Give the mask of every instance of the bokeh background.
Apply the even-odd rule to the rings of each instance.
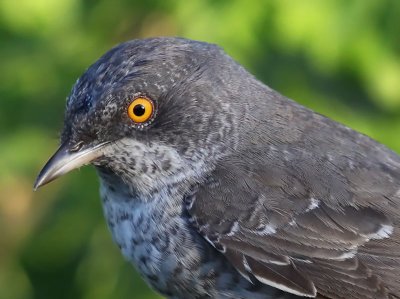
[[[94,170],[88,167],[66,176],[33,194],[32,187],[35,176],[45,161],[56,148],[58,135],[61,128],[65,99],[78,76],[106,50],[118,43],[130,39],[165,35],[180,36],[217,43],[265,83],[301,103],[371,136],[400,153],[400,0],[361,0],[357,1],[337,0],[218,1],[214,0],[177,1],[155,0],[146,1],[106,0],[0,0],[0,291],[0,299],[35,299],[62,298],[91,299],[132,298],[149,299],[160,298],[145,285],[132,267],[122,259],[106,228],[98,196],[98,184]]]

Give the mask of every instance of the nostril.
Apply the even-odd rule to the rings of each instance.
[[[79,142],[78,142],[74,145],[70,147],[69,151],[71,152],[75,152],[79,151],[82,147],[84,143],[81,141]]]

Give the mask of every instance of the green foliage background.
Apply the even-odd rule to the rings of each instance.
[[[1,0],[0,5],[0,231],[0,299],[31,299],[64,298],[91,299],[136,298],[147,299],[159,297],[146,287],[132,267],[124,261],[113,243],[105,225],[97,192],[98,184],[94,171],[90,167],[72,173],[33,194],[32,186],[35,176],[45,161],[57,147],[57,138],[62,122],[65,99],[77,77],[102,54],[113,45],[129,39],[164,35],[177,35],[217,43],[265,83],[299,102],[369,135],[400,152],[400,0],[327,0],[225,1],[197,0],[193,1],[65,0]]]

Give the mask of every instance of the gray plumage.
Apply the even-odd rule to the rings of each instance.
[[[384,146],[365,136],[297,104],[261,83],[215,45],[176,38],[155,38],[124,43],[111,50],[90,67],[76,83],[68,100],[61,143],[71,153],[101,147],[100,153],[91,162],[97,169],[101,184],[101,195],[106,219],[114,239],[127,259],[132,262],[150,285],[168,298],[185,299],[215,298],[264,299],[292,298],[371,299],[400,298],[400,251],[399,246],[400,158]],[[153,100],[155,112],[150,120],[143,124],[134,123],[127,115],[127,108],[135,96],[145,96]],[[50,166],[46,166],[36,184],[40,186]]]

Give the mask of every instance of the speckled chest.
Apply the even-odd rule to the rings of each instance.
[[[165,192],[154,194],[151,200],[144,201],[135,198],[119,186],[118,190],[105,184],[101,184],[101,195],[105,216],[115,242],[119,247],[126,259],[132,262],[147,282],[159,291],[169,297],[193,287],[199,292],[205,292],[205,285],[199,284],[199,280],[202,264],[209,259],[210,247],[189,225],[187,218],[182,211],[182,200],[172,198]]]

